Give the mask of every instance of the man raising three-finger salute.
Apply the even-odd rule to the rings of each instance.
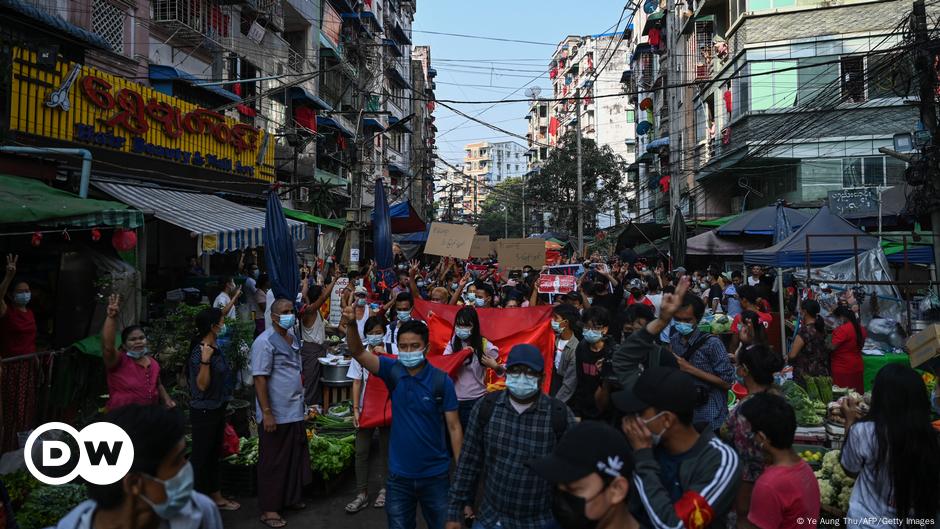
[[[622,428],[633,448],[635,461],[634,485],[637,493],[631,510],[644,527],[684,527],[690,529],[724,526],[726,514],[733,503],[740,480],[740,467],[738,457],[734,450],[723,443],[708,430],[700,434],[692,425],[696,398],[695,379],[690,375],[677,369],[665,367],[653,367],[643,372],[632,389],[613,394],[614,403],[625,415],[622,421]],[[675,294],[664,295],[659,317],[647,325],[647,331],[655,336],[667,326],[674,313],[682,306],[682,300],[689,286],[688,278],[682,278]]]

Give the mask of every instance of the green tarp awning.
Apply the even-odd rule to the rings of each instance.
[[[143,215],[140,211],[133,209],[122,203],[104,200],[83,199],[71,193],[48,186],[38,180],[8,175],[0,175],[0,224],[39,224],[45,226],[60,226],[84,228],[98,226],[109,226],[129,228],[135,228],[143,225]]]
[[[345,225],[345,220],[337,219],[328,219],[313,215],[309,213],[284,208],[284,213],[286,217],[310,224],[317,224],[342,230]]]
[[[740,215],[736,214],[715,219],[700,221],[694,223],[700,226],[715,228],[720,227],[726,224]]]

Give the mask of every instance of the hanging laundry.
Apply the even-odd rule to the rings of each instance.
[[[732,113],[732,92],[726,89],[723,94],[723,97],[725,104],[726,109],[729,115]]]
[[[662,193],[668,193],[670,188],[670,179],[671,179],[669,175],[665,175],[659,180],[659,185]]]
[[[550,120],[548,130],[550,136],[555,136],[557,133],[559,125],[557,118],[553,116]]]
[[[660,28],[653,28],[649,30],[648,37],[648,42],[652,47],[658,48],[662,41],[662,36]]]

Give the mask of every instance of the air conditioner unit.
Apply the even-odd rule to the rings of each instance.
[[[310,202],[309,193],[309,188],[303,187],[299,187],[294,192],[294,200],[300,202]]]

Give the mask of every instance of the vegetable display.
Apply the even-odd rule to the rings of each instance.
[[[354,445],[355,441],[355,435],[351,435],[341,438],[333,438],[311,432],[308,432],[308,445],[311,469],[320,473],[326,481],[338,475],[352,463],[355,451]]]
[[[812,399],[806,390],[791,380],[787,380],[782,386],[784,396],[787,401],[794,409],[796,413],[797,425],[805,427],[815,427],[823,424],[827,408],[826,403]]]
[[[329,409],[327,415],[334,418],[339,418],[350,417],[352,413],[352,408],[350,402],[343,402],[332,406]]]
[[[249,466],[257,464],[258,460],[258,437],[253,437],[249,438],[240,438],[239,443],[239,453],[231,455],[223,460],[229,463],[241,466]]]
[[[822,504],[836,507],[843,513],[847,511],[850,498],[855,481],[845,473],[840,463],[841,450],[832,450],[823,456],[821,469],[815,472],[820,490],[820,500]]]
[[[83,485],[72,484],[55,485],[43,485],[32,491],[15,516],[20,529],[40,529],[45,527],[54,526],[77,505],[86,499],[86,491]]]

